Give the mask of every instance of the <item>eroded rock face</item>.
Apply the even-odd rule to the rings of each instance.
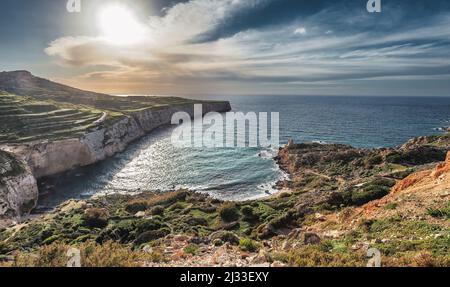
[[[450,150],[447,154],[445,162],[442,163],[437,166],[435,171],[432,173],[433,177],[433,178],[437,179],[441,177],[443,175],[450,172]]]
[[[18,160],[12,155],[3,151],[0,151],[0,219],[7,219],[16,218],[28,214],[36,205],[38,197],[38,190],[36,181],[26,164]]]
[[[100,126],[95,130],[88,133],[84,137],[48,142],[27,144],[23,145],[12,145],[1,147],[5,150],[14,154],[28,163],[33,175],[38,179],[44,177],[61,173],[77,167],[91,165],[124,150],[132,142],[159,127],[170,124],[172,115],[177,112],[184,111],[193,116],[193,104],[189,104],[173,107],[166,107],[157,109],[151,108],[137,112],[130,116],[125,117],[119,121],[109,126]],[[203,110],[205,113],[213,111],[224,112],[231,110],[229,103],[218,102],[203,104]]]

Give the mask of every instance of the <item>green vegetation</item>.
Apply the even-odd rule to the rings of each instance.
[[[442,208],[429,208],[428,210],[428,214],[433,217],[439,218],[443,218],[450,219],[450,201],[448,202],[447,202],[446,206]]]
[[[242,238],[239,242],[239,246],[241,250],[249,252],[254,252],[258,251],[261,245],[257,242],[249,238]]]
[[[28,97],[9,95],[0,95],[0,143],[17,143],[80,137],[90,130],[99,125],[94,123],[102,117],[103,111],[84,106],[69,104],[63,104],[51,101],[38,100]],[[107,121],[102,124],[108,124],[114,122],[123,116],[117,113],[108,113]]]
[[[426,146],[422,146],[417,148],[413,149],[397,151],[393,152],[386,157],[387,162],[396,164],[409,165],[420,165],[440,161],[444,161],[447,153],[443,150],[435,147]]]
[[[12,155],[6,152],[0,150],[0,184],[2,179],[2,178],[14,176],[21,174],[25,171],[25,166],[20,162]]]
[[[196,101],[187,99],[174,97],[135,96],[125,97],[117,97],[99,93],[85,91],[60,84],[44,79],[36,77],[26,71],[17,71],[13,72],[0,72],[0,89],[10,93],[22,96],[32,97],[39,100],[46,101],[55,101],[61,103],[67,103],[78,106],[80,105],[92,107],[99,110],[106,110],[112,112],[117,112],[123,114],[130,114],[137,111],[148,108],[159,108],[193,103]]]
[[[197,244],[191,244],[187,245],[184,249],[184,252],[187,254],[196,255],[198,251],[199,247]]]
[[[383,197],[388,194],[391,188],[395,185],[395,181],[387,179],[380,178],[373,181],[369,183],[365,184],[360,188],[352,190],[350,200],[352,204],[357,205],[362,205],[369,202]]]
[[[431,165],[414,165],[413,163],[428,163],[423,154],[410,150],[421,150],[437,161],[446,150],[426,149],[412,146],[406,153],[400,149],[370,151],[337,145],[325,146],[303,144],[289,149],[289,168],[294,175],[292,181],[285,184],[292,190],[265,199],[245,202],[225,202],[200,194],[184,190],[162,193],[147,192],[137,195],[111,195],[63,206],[55,213],[42,219],[31,221],[19,229],[0,229],[0,259],[14,254],[18,256],[14,265],[21,266],[27,265],[56,266],[62,264],[61,254],[71,246],[80,247],[85,265],[96,264],[100,266],[137,266],[142,262],[161,262],[173,260],[172,254],[186,260],[190,258],[196,259],[218,250],[225,253],[237,252],[244,257],[283,263],[290,266],[363,266],[367,264],[366,252],[369,247],[378,248],[382,254],[382,265],[387,266],[450,266],[450,236],[448,225],[450,203],[439,201],[421,207],[419,214],[408,214],[404,207],[415,197],[396,198],[384,205],[358,207],[387,195],[396,182],[416,170],[429,169]],[[114,252],[101,255],[108,247]],[[172,252],[174,245],[179,246],[177,252]],[[401,157],[391,156],[400,153]],[[168,250],[164,249],[174,242]]]
[[[56,243],[40,248],[34,256],[24,253],[18,254],[14,262],[3,264],[3,266],[20,267],[65,267],[68,261],[67,252],[70,248],[77,247],[81,252],[81,264],[85,267],[140,267],[143,261],[150,262],[159,262],[163,261],[163,256],[160,252],[156,250],[150,253],[146,253],[134,250],[129,247],[113,242],[107,242],[101,245],[90,242],[88,243],[82,243],[75,246],[71,246],[60,243]]]
[[[226,222],[230,222],[238,220],[240,215],[239,216],[239,212],[235,204],[233,203],[226,203],[219,207],[219,214],[222,220],[223,220]]]

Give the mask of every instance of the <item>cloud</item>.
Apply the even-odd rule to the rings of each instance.
[[[420,26],[414,19],[408,20],[407,14],[401,6],[384,7],[385,14],[378,19],[355,6],[351,10],[341,4],[317,5],[307,6],[304,10],[293,14],[287,5],[293,1],[259,0],[193,0],[179,3],[165,10],[162,15],[150,17],[146,23],[145,40],[138,44],[126,47],[115,46],[101,37],[65,37],[53,41],[45,51],[49,55],[57,58],[60,64],[75,67],[103,67],[96,72],[81,75],[76,79],[84,84],[105,86],[112,83],[121,83],[124,88],[138,92],[153,91],[160,93],[178,92],[188,88],[192,94],[206,87],[230,85],[237,89],[250,85],[259,88],[254,84],[268,85],[274,83],[290,85],[294,90],[307,84],[321,82],[327,85],[344,81],[398,77],[409,78],[449,77],[450,73],[450,13],[446,10],[436,12],[421,19]],[[258,12],[262,15],[270,15],[267,6],[291,16],[286,19],[267,19],[268,25],[257,23],[258,16],[253,14],[253,20],[243,26],[241,16]],[[280,87],[273,85],[274,90]]]
[[[306,34],[306,28],[302,27],[297,28],[294,32],[294,34],[298,35],[302,35]]]

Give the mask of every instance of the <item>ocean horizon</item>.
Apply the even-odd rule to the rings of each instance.
[[[279,151],[269,148],[177,148],[172,145],[170,139],[174,127],[161,127],[133,144],[125,151],[95,165],[74,170],[62,176],[47,179],[40,184],[41,193],[40,208],[51,208],[70,198],[85,198],[96,194],[113,193],[128,193],[144,191],[163,191],[178,188],[185,188],[208,194],[223,200],[247,200],[261,198],[276,192],[275,183],[287,176],[279,168],[273,159]],[[450,98],[440,97],[398,97],[308,96],[212,96],[201,99],[218,100],[230,100],[234,112],[280,112],[280,144],[284,145],[291,139],[298,143],[303,142],[336,143],[362,148],[386,148],[398,146],[415,137],[437,134],[442,134],[450,124]]]

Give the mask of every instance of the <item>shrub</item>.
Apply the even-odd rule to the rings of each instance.
[[[433,217],[438,218],[443,218],[450,219],[450,202],[448,202],[446,207],[438,209],[429,208],[427,211],[428,214]]]
[[[223,221],[228,222],[230,222],[235,221],[239,219],[239,212],[235,204],[233,203],[225,203],[218,209],[219,214]]]
[[[199,247],[197,244],[191,244],[187,245],[184,249],[184,253],[188,254],[195,255],[197,254]]]
[[[366,159],[366,161],[365,161],[367,165],[373,166],[374,165],[378,165],[382,163],[383,161],[383,160],[382,156],[378,155],[373,155]]]
[[[154,218],[150,218],[152,219],[140,219],[134,222],[134,230],[135,228],[137,232],[143,232],[151,230],[157,230],[161,228],[163,224],[158,220]]]
[[[105,209],[93,208],[91,208],[86,210],[83,216],[83,225],[87,227],[94,228],[102,228],[107,226],[109,214],[108,213]]]
[[[331,246],[313,245],[308,245],[298,249],[294,249],[286,253],[285,257],[286,263],[292,266],[299,267],[360,267],[365,266],[366,262],[364,255],[359,252],[342,252],[330,251]]]
[[[359,206],[367,203],[374,200],[379,199],[389,194],[391,187],[395,185],[395,180],[390,179],[386,178],[378,178],[370,182],[365,184],[361,187],[351,189],[346,191],[342,193],[342,205],[354,205]],[[339,200],[335,203],[338,204]]]
[[[81,251],[81,263],[82,267],[139,267],[143,261],[148,261],[157,262],[163,260],[162,256],[155,253],[150,254],[138,251],[134,251],[129,247],[121,245],[117,243],[108,241],[101,245],[93,243],[84,243],[76,247]],[[28,253],[21,253],[17,254],[16,259],[12,265],[16,267],[66,267],[68,258],[67,251],[74,246],[71,246],[59,243],[55,243],[50,245],[42,247],[35,252],[37,256],[32,256]]]
[[[152,214],[150,215],[163,215],[164,213],[164,207],[160,206],[156,206],[152,208],[150,213]]]
[[[195,226],[208,226],[208,221],[206,219],[198,217],[192,217],[185,220],[185,221],[188,225]]]
[[[387,204],[384,208],[387,210],[393,210],[397,208],[398,204],[396,203],[391,203]]]
[[[389,193],[390,189],[390,188],[383,186],[377,186],[373,185],[375,186],[369,186],[361,190],[352,193],[351,199],[353,204],[359,206],[369,202],[373,200],[379,199],[385,196]]]
[[[138,212],[145,211],[149,208],[149,206],[147,202],[143,200],[135,200],[137,201],[132,201],[126,204],[125,210],[129,213],[134,214]]]
[[[406,165],[417,165],[428,164],[428,163],[444,161],[446,157],[446,152],[443,150],[437,148],[425,146],[422,146],[417,148],[408,150],[404,150],[400,152],[394,152],[390,154],[385,159],[390,163]]]
[[[222,241],[223,242],[227,242],[233,245],[238,245],[239,243],[239,237],[235,234],[233,232],[225,231],[219,231],[217,232],[212,234],[211,237],[212,240],[216,240],[217,239]]]
[[[285,214],[278,216],[273,219],[269,222],[269,225],[271,229],[278,229],[286,227],[292,220],[292,217],[290,213],[285,213]]]
[[[239,242],[239,246],[241,250],[249,252],[255,252],[259,250],[260,246],[261,245],[257,242],[249,238],[242,238]]]
[[[141,244],[150,242],[160,238],[162,238],[170,234],[170,230],[167,228],[161,228],[163,229],[156,230],[152,230],[144,232],[139,235],[135,241],[135,244],[139,245]]]
[[[247,205],[241,208],[241,212],[243,215],[245,220],[250,221],[255,220],[259,217],[255,214],[254,210],[251,206]]]

